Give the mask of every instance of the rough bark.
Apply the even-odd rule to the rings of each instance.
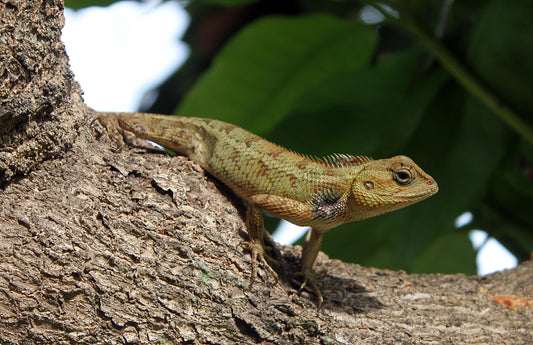
[[[78,86],[72,79],[58,32],[63,22],[61,2],[17,1],[0,1],[1,31],[1,121],[0,180],[5,187],[0,191],[0,344],[50,343],[55,344],[87,343],[96,344],[148,343],[183,344],[391,344],[404,343],[525,344],[533,342],[533,262],[528,262],[514,269],[484,277],[459,275],[423,275],[369,268],[328,259],[323,253],[319,257],[314,270],[328,272],[318,279],[323,284],[344,287],[345,294],[332,290],[324,291],[325,305],[317,311],[313,295],[305,292],[298,296],[290,279],[297,268],[301,247],[281,247],[276,253],[281,262],[279,283],[275,285],[265,269],[260,269],[260,279],[249,288],[250,256],[240,244],[246,236],[241,201],[185,157],[171,157],[161,152],[132,148],[114,151],[103,128],[93,121],[95,114],[83,104]]]
[[[60,36],[64,21],[62,1],[55,0],[43,1],[31,1],[1,0],[0,5],[0,121],[2,125],[0,129],[0,186],[17,177],[22,176],[45,160],[60,156],[71,146],[76,137],[83,115],[80,99],[81,92],[68,67],[68,60]]]

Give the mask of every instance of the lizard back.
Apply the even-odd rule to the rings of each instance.
[[[134,114],[124,113],[117,116],[122,128],[132,132],[139,137],[149,140],[178,153],[186,155],[246,199],[255,194],[272,194],[300,201],[312,200],[317,190],[349,190],[350,176],[356,176],[358,169],[353,169],[369,159],[344,155],[337,155],[325,160],[316,159],[286,149],[237,126],[217,120],[189,117],[148,114]],[[349,161],[353,164],[344,164]]]

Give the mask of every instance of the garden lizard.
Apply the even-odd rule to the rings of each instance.
[[[319,286],[313,274],[312,267],[319,251],[324,233],[341,224],[393,211],[420,201],[436,193],[438,189],[436,181],[406,156],[397,156],[387,159],[373,160],[369,157],[335,154],[320,159],[294,152],[277,145],[234,125],[216,120],[200,118],[137,113],[102,113],[98,119],[108,130],[112,138],[120,140],[125,131],[132,132],[138,137],[149,140],[177,153],[185,155],[248,201],[246,224],[250,240],[246,243],[252,258],[251,283],[257,277],[258,260],[277,279],[277,275],[266,261],[271,260],[265,252],[262,210],[297,225],[311,227],[304,243],[301,262],[301,273],[303,280],[300,291],[307,283],[317,295],[319,307],[323,300]]]

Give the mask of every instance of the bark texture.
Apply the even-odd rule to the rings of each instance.
[[[526,344],[531,342],[533,307],[532,290],[533,264],[529,262],[515,269],[484,277],[470,277],[462,275],[414,275],[347,264],[320,255],[315,270],[328,272],[319,281],[343,287],[346,294],[325,290],[326,303],[322,309],[317,311],[312,294],[295,295],[290,279],[297,267],[301,247],[284,247],[281,251],[281,282],[275,285],[267,272],[260,269],[260,279],[249,290],[250,256],[240,245],[246,235],[239,199],[225,197],[227,190],[201,171],[200,167],[184,158],[132,148],[113,153],[101,128],[93,123],[91,132],[85,130],[68,155],[60,159],[47,161],[27,177],[6,187],[1,196],[0,283],[0,343],[88,343],[249,344],[260,343],[291,344],[382,344],[407,343]]]
[[[60,38],[64,21],[62,1],[56,0],[25,1],[9,0],[1,0],[0,8],[0,124],[0,186],[17,177],[22,176],[45,160],[60,156],[71,146],[76,137],[83,115],[80,107],[80,89],[68,67],[68,58]]]
[[[328,259],[323,253],[319,255],[314,270],[328,272],[319,278],[320,283],[343,287],[346,294],[332,290],[324,290],[325,305],[317,311],[312,293],[296,294],[291,275],[297,271],[301,247],[280,247],[274,251],[281,263],[279,284],[275,284],[265,270],[260,266],[260,279],[249,288],[250,256],[240,243],[246,238],[242,202],[185,157],[171,157],[161,152],[129,147],[120,151],[114,150],[103,128],[93,121],[95,114],[83,104],[77,84],[73,81],[59,36],[62,19],[62,4],[54,1],[0,1],[2,70],[0,126],[2,132],[0,156],[1,181],[4,187],[0,191],[0,344],[7,344],[146,344],[459,344],[527,344],[533,342],[533,262],[528,262],[514,269],[484,277],[459,275],[421,275],[370,268]]]

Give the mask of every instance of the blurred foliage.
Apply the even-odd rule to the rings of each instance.
[[[521,261],[530,258],[533,248],[533,130],[533,2],[517,0],[468,0],[464,1],[390,0],[381,1],[329,0],[266,0],[260,1],[205,0],[188,2],[186,6],[192,20],[184,39],[190,46],[191,54],[187,62],[159,88],[159,99],[144,111],[216,118],[239,125],[293,150],[318,156],[336,152],[367,155],[379,158],[402,154],[410,156],[439,182],[440,192],[430,199],[390,214],[342,226],[326,234],[322,249],[331,257],[368,265],[419,272],[475,273],[475,253],[468,238],[470,229],[483,229],[501,242]],[[457,229],[454,224],[457,216],[466,211],[473,212],[474,221]],[[365,24],[363,13],[383,20],[376,24]]]
[[[83,0],[65,0],[64,3],[65,3],[65,7],[68,7],[75,10],[91,6],[108,6],[118,1],[114,0],[89,0],[91,1]]]

